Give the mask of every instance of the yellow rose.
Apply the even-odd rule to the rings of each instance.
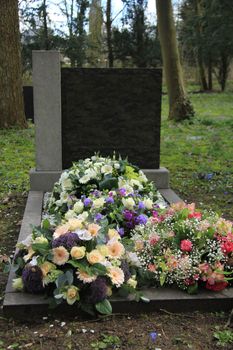
[[[79,292],[78,294],[79,289],[78,288],[74,286],[70,286],[67,291],[65,295],[66,300],[69,305],[73,305],[77,299],[78,301],[79,299]]]
[[[135,289],[137,285],[137,281],[133,278],[130,278],[127,282],[127,284],[131,287]]]
[[[90,264],[94,264],[102,262],[104,259],[103,255],[96,249],[93,250],[89,253],[87,253],[87,259]]]
[[[83,246],[79,247],[72,247],[70,254],[71,254],[72,258],[77,259],[81,259],[85,256],[86,248]]]
[[[48,243],[48,240],[43,236],[39,236],[41,237],[36,237],[33,243],[44,244],[44,243]]]
[[[109,254],[109,250],[107,246],[105,245],[99,245],[96,247],[98,251],[99,251],[101,255],[105,257]]]
[[[121,238],[117,230],[113,229],[109,229],[108,231],[108,235],[109,239],[116,238],[117,239],[121,239]]]
[[[82,229],[83,225],[81,220],[73,218],[74,219],[69,219],[68,223],[69,227],[70,232],[71,231],[75,231],[77,229]]]

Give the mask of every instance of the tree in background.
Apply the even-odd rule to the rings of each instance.
[[[196,62],[199,69],[200,80],[202,90],[212,90],[212,74],[215,74],[223,92],[225,88],[231,62],[233,55],[233,38],[232,34],[233,30],[233,2],[226,0],[183,0],[180,13],[181,19],[179,34],[179,39],[186,59],[192,64]],[[193,61],[193,57],[195,58],[195,62]]]
[[[158,21],[159,38],[160,38],[161,47],[163,63],[165,74],[169,100],[169,119],[180,121],[191,118],[194,114],[194,111],[189,99],[188,98],[185,91],[181,65],[180,60],[176,35],[176,31],[174,22],[172,5],[171,0],[156,0],[156,4]]]
[[[101,4],[101,0],[92,0],[91,5],[90,3],[89,20],[89,24],[88,47],[88,60],[91,65],[96,67],[99,66],[102,59],[103,53],[103,16]]]
[[[18,126],[24,129],[27,125],[24,113],[22,90],[22,74],[21,67],[20,42],[18,8],[18,0],[2,0],[0,8],[0,128],[9,128],[14,126]]]
[[[68,34],[66,30],[64,30],[62,33],[64,48],[64,54],[69,58],[71,63],[71,67],[82,67],[86,60],[87,38],[87,34],[85,29],[88,19],[86,14],[89,6],[89,0],[73,0],[69,1],[63,0],[60,6],[61,13],[62,12],[66,19],[66,25],[65,29],[68,29]]]

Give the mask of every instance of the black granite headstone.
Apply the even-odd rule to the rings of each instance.
[[[34,114],[33,97],[33,86],[23,86],[23,90],[24,106],[25,113],[26,119],[31,119],[34,123]]]
[[[61,74],[62,112],[62,147],[63,169],[70,167],[73,161],[89,157],[95,152],[99,151],[102,156],[112,155],[114,151],[124,157],[128,156],[128,160],[142,168],[152,169],[159,168],[160,146],[161,100],[161,80],[162,76],[161,69],[89,69],[85,68],[81,69],[63,68]]]

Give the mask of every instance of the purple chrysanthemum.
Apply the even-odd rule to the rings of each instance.
[[[78,245],[82,242],[76,233],[72,232],[65,233],[67,234],[62,235],[54,240],[53,239],[52,246],[54,248],[61,246],[62,246],[69,250],[73,247]]]
[[[134,216],[133,212],[131,212],[131,211],[126,209],[126,210],[123,211],[123,213],[125,220],[130,221],[132,220]]]
[[[38,293],[43,291],[44,289],[42,281],[43,275],[41,269],[37,266],[31,266],[29,265],[25,267],[22,272],[22,278],[25,290],[28,292],[33,293]]]
[[[124,228],[119,228],[118,231],[119,234],[122,238],[124,236],[125,232],[124,233]]]
[[[95,304],[102,301],[106,298],[107,294],[107,287],[106,280],[102,277],[97,277],[97,279],[93,282],[91,283],[86,295],[86,299],[87,303],[94,304]]]
[[[144,209],[145,207],[145,205],[141,200],[138,204],[138,208],[140,209]]]
[[[83,202],[85,207],[89,206],[92,202],[90,198],[85,198]]]
[[[119,190],[119,194],[122,196],[126,196],[126,189],[124,188],[120,188]]]
[[[126,260],[122,260],[120,268],[123,270],[125,278],[125,282],[127,282],[131,276],[130,269],[129,271],[129,266]]]
[[[95,221],[98,221],[96,222],[100,221],[103,217],[104,216],[100,213],[97,213],[95,216]]]
[[[145,225],[147,223],[148,219],[148,217],[146,215],[142,214],[140,214],[135,220],[136,224]]]
[[[110,196],[111,197],[107,197],[105,201],[106,201],[107,204],[113,204],[114,202],[114,198]]]

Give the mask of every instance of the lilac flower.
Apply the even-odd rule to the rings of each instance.
[[[119,193],[121,196],[125,196],[126,194],[126,189],[124,188],[120,188],[119,191]]]
[[[136,219],[136,224],[145,225],[147,223],[148,217],[146,215],[142,214],[140,214]]]
[[[82,242],[76,233],[72,232],[67,232],[69,233],[64,234],[52,241],[52,247],[55,248],[61,246],[65,247],[66,249],[70,249],[73,247],[78,245],[82,243]]]
[[[97,279],[93,282],[91,283],[89,288],[86,292],[86,299],[87,303],[95,304],[105,299],[107,295],[107,285],[105,279],[102,277],[97,277]]]
[[[124,235],[124,228],[119,228],[118,231],[119,234],[122,238]]]
[[[141,200],[138,204],[138,208],[140,209],[144,209],[145,207],[145,205]]]
[[[105,200],[107,204],[113,204],[114,202],[114,198],[112,197],[107,197],[106,200]]]
[[[100,221],[103,217],[104,216],[100,213],[97,213],[95,216],[95,221]]]
[[[129,221],[133,219],[134,215],[132,211],[131,213],[131,211],[126,209],[126,210],[123,211],[123,213],[125,220]]]
[[[157,332],[151,332],[150,334],[150,338],[152,342],[155,342],[157,337]]]
[[[85,198],[83,203],[84,203],[85,208],[86,207],[89,206],[92,202],[90,198]]]
[[[92,193],[94,196],[98,198],[101,194],[101,192],[97,190],[94,190]]]
[[[33,293],[37,293],[42,292],[44,288],[43,285],[42,281],[43,275],[41,269],[37,266],[31,266],[29,265],[25,267],[22,272],[22,278],[25,290],[28,292]]]

